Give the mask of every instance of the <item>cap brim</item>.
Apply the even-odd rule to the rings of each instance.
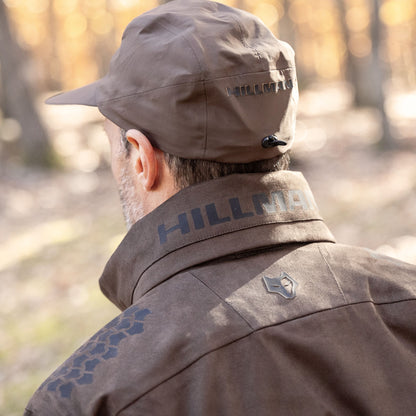
[[[58,94],[49,98],[45,102],[46,104],[59,105],[78,105],[97,106],[97,90],[101,80],[99,80],[80,88],[63,93]]]

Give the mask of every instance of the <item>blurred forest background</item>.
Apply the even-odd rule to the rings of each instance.
[[[19,415],[33,392],[50,372],[87,338],[116,315],[117,311],[99,292],[97,281],[106,261],[125,233],[117,193],[109,171],[108,151],[98,110],[89,108],[44,106],[43,100],[51,94],[83,85],[105,74],[111,57],[119,45],[123,29],[132,18],[162,3],[154,0],[0,0],[0,277],[2,284],[0,295],[0,415]],[[310,183],[323,215],[339,242],[366,246],[405,261],[416,263],[416,0],[230,0],[223,3],[245,9],[259,16],[277,36],[293,45],[296,51],[301,97],[292,169],[302,170]]]

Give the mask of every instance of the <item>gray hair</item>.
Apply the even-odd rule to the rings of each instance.
[[[171,154],[165,153],[165,160],[174,178],[175,184],[178,189],[182,189],[195,184],[237,173],[264,173],[288,169],[290,161],[290,157],[288,153],[279,156],[274,158],[246,163],[224,163],[213,161],[203,160],[185,159]]]
[[[290,156],[288,152],[273,158],[246,163],[225,163],[214,161],[194,159],[187,159],[164,152],[164,159],[174,179],[177,188],[182,189],[190,186],[196,184],[210,180],[233,174],[242,173],[265,173],[288,169],[290,162]],[[126,139],[126,130],[120,129],[121,136],[121,140],[129,157],[131,150],[131,143]]]

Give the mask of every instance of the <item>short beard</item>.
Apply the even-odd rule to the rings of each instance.
[[[144,216],[143,206],[142,206],[141,202],[137,200],[137,196],[133,182],[127,166],[122,169],[119,188],[119,194],[126,225],[128,230],[139,220]]]

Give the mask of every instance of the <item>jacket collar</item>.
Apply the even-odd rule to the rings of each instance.
[[[298,243],[308,243],[316,241],[334,241],[333,237],[321,218],[309,187],[302,174],[297,172],[281,171],[276,173],[232,175],[193,186],[180,191],[133,226],[108,262],[100,279],[100,285],[103,292],[112,302],[122,310],[126,309],[138,298],[165,280],[185,269],[220,257],[283,244]]]

